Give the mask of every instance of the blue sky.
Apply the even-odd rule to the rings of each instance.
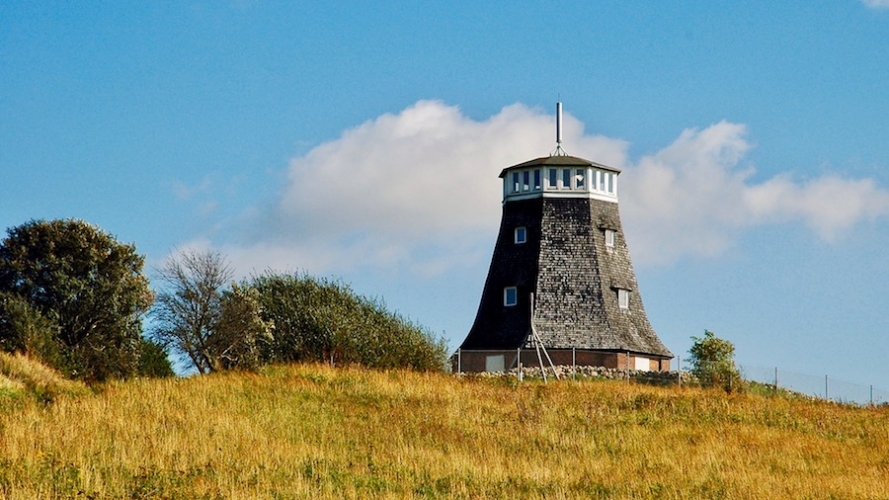
[[[736,344],[738,362],[834,377],[889,388],[887,296],[889,288],[889,140],[889,2],[849,0],[766,2],[348,2],[327,4],[244,0],[175,2],[1,2],[0,15],[0,224],[5,229],[33,219],[82,218],[135,245],[154,267],[177,248],[213,248],[226,254],[241,276],[272,269],[338,277],[446,337],[456,347],[473,321],[499,225],[501,168],[547,154],[554,149],[554,103],[560,95],[565,111],[565,151],[621,168],[621,211],[645,306],[654,327],[672,352],[686,356],[692,337],[709,329]]]

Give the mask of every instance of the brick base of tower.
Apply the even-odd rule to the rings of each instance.
[[[623,370],[627,369],[651,371],[670,371],[671,362],[669,358],[653,358],[639,354],[583,350],[557,349],[547,349],[547,353],[555,366],[592,366]],[[488,371],[491,365],[491,358],[502,357],[503,371],[514,369],[518,357],[523,367],[540,367],[536,349],[524,349],[520,350],[503,350],[481,351],[462,350],[451,358],[451,370],[456,373],[478,373]],[[543,367],[550,367],[547,359],[543,357]]]

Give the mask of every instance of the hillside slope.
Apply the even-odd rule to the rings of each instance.
[[[81,383],[65,379],[61,374],[45,365],[19,354],[11,354],[0,351],[0,395],[7,398],[28,395],[47,402],[60,394],[76,395],[86,392],[86,387]]]
[[[50,404],[0,405],[0,498],[11,498],[227,498],[888,498],[889,488],[889,410],[845,407],[833,404],[673,388],[659,388],[615,382],[516,383],[512,381],[405,372],[382,372],[314,366],[279,366],[254,374],[226,374],[186,379],[139,380],[108,384],[101,392],[59,396]]]

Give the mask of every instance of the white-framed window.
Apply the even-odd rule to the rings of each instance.
[[[576,188],[580,190],[585,189],[586,169],[576,169],[575,174],[575,182]]]
[[[612,172],[607,172],[599,170],[594,170],[591,180],[591,188],[596,191],[614,194],[616,191],[617,176]]]
[[[625,310],[629,309],[629,290],[623,289],[617,289],[618,300],[618,304],[621,309]]]
[[[527,231],[526,227],[517,227],[514,231],[514,244],[523,244],[527,242]]]
[[[520,188],[519,179],[519,173],[517,172],[513,172],[512,177],[513,182],[512,183],[512,192],[514,193],[519,192]]]
[[[548,171],[548,179],[549,189],[558,189],[558,174],[557,169],[551,167]]]
[[[605,243],[607,249],[613,249],[615,245],[615,231],[610,229],[605,229],[604,231]]]
[[[541,180],[542,182],[541,175],[541,170],[536,168],[533,172],[533,188],[536,192],[542,189]]]
[[[503,296],[504,298],[504,306],[511,307],[517,304],[517,287],[505,287]]]
[[[527,171],[527,170],[522,172],[522,191],[526,192],[530,190],[530,171]]]
[[[572,189],[571,178],[571,169],[565,168],[567,169],[562,169],[562,182],[561,189]]]

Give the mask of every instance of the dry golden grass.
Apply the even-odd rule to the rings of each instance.
[[[17,381],[11,379],[0,373],[0,394],[15,394],[19,393],[24,390],[24,385]]]
[[[87,389],[83,384],[66,379],[56,371],[23,355],[0,352],[0,394],[4,394],[4,388],[6,396],[19,395],[27,392],[47,402],[61,393],[71,395],[85,393]]]
[[[615,382],[561,382],[544,384],[395,371],[391,372],[309,366],[278,366],[253,374],[228,374],[182,379],[110,383],[96,393],[62,394],[49,404],[29,399],[0,408],[0,498],[543,498],[889,498],[889,410],[675,388],[659,388]]]

